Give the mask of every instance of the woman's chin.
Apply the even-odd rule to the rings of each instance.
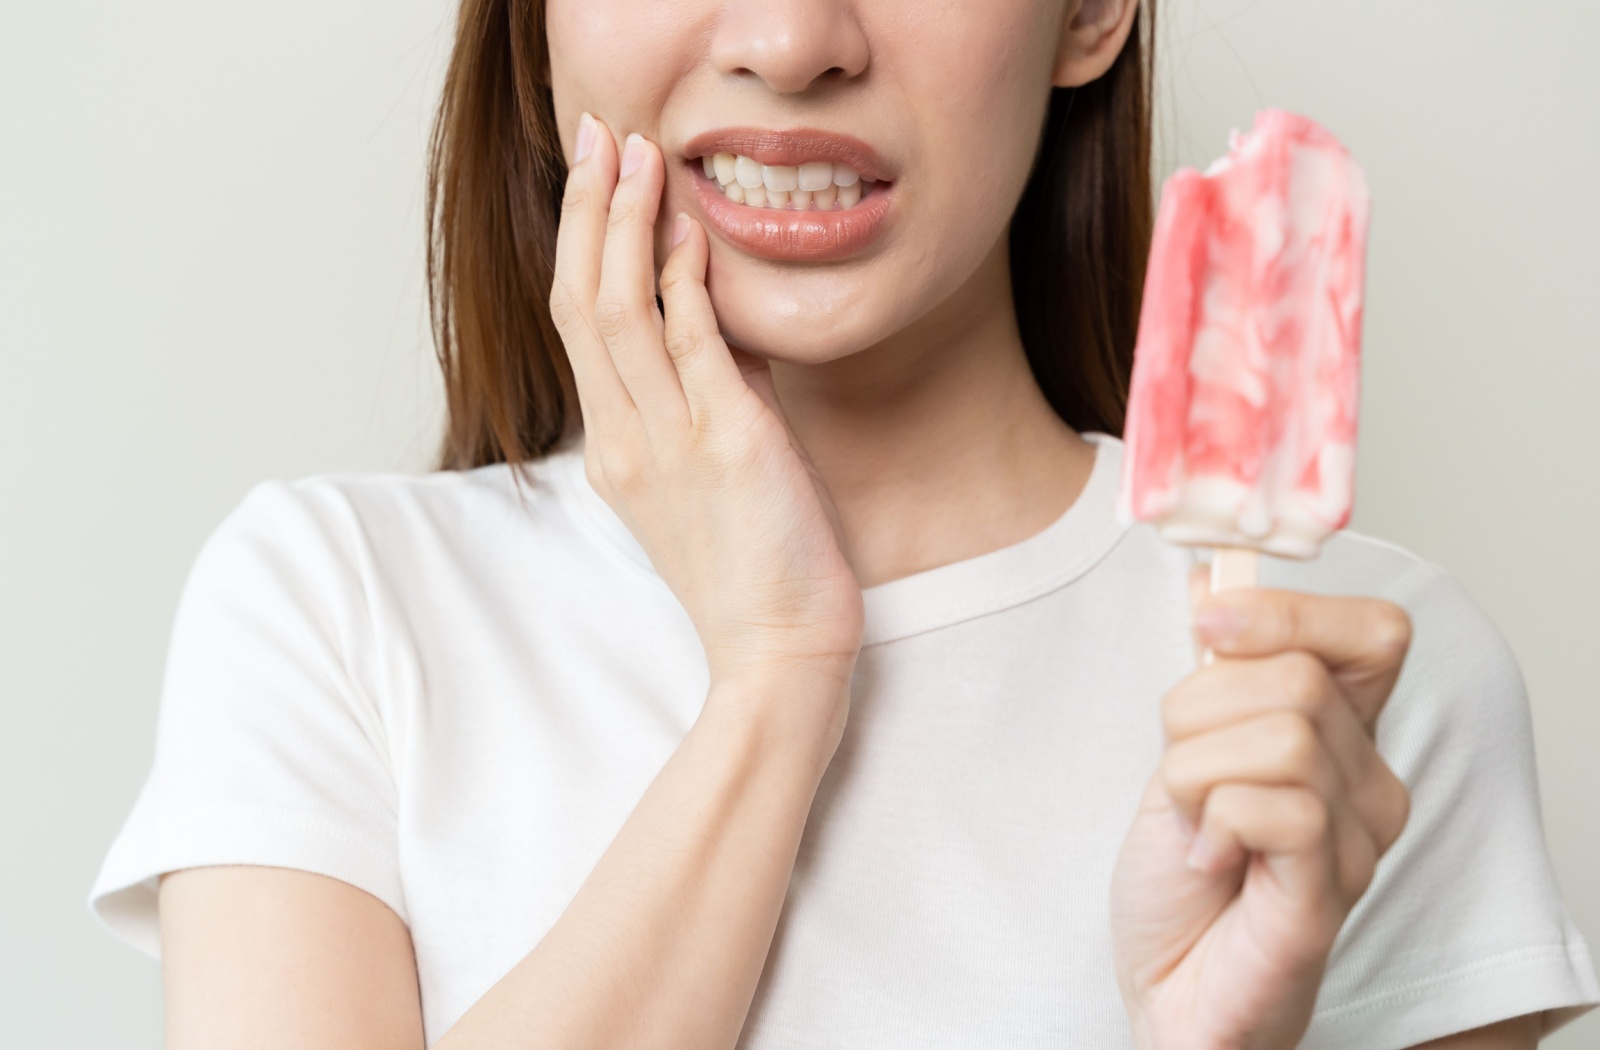
[[[848,356],[869,346],[874,340],[855,337],[846,332],[829,330],[826,318],[799,316],[782,321],[767,320],[745,324],[723,321],[722,336],[727,343],[761,358],[798,364],[820,364]]]
[[[762,358],[802,363],[821,363],[847,356],[885,339],[894,328],[885,299],[861,294],[860,288],[842,288],[837,280],[794,282],[795,287],[783,288],[782,281],[764,277],[718,281],[714,275],[709,294],[724,340]]]

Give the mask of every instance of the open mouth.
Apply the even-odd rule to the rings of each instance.
[[[867,143],[847,135],[810,129],[777,131],[755,128],[730,128],[703,133],[685,144],[682,156],[702,214],[722,239],[750,254],[767,259],[806,262],[838,261],[860,253],[880,239],[894,210],[893,170]]]
[[[816,160],[794,165],[765,165],[748,156],[729,151],[701,156],[703,174],[729,201],[757,208],[825,212],[853,208],[878,188],[877,180],[864,176],[848,164],[826,160]]]

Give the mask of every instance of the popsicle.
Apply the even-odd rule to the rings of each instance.
[[[1249,133],[1232,132],[1229,152],[1202,173],[1189,168],[1175,172],[1163,188],[1147,271],[1125,431],[1126,452],[1121,497],[1123,518],[1153,522],[1171,543],[1214,547],[1212,589],[1254,584],[1257,552],[1307,559],[1350,518],[1353,494],[1366,238],[1371,204],[1363,171],[1331,134],[1303,115],[1264,109]]]

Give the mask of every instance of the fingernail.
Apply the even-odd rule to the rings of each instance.
[[[630,133],[626,140],[620,171],[620,178],[626,178],[633,174],[642,166],[645,155],[645,144],[642,136],[636,133]]]
[[[1209,871],[1216,858],[1216,852],[1202,830],[1195,833],[1186,861],[1187,868],[1199,872],[1205,872]]]
[[[1213,643],[1225,643],[1232,640],[1238,633],[1242,622],[1238,612],[1233,608],[1219,604],[1207,604],[1196,611],[1194,618],[1194,628],[1197,633]]]
[[[689,229],[689,217],[684,213],[679,212],[675,218],[671,238],[671,247],[675,248],[686,239]]]
[[[581,164],[592,152],[596,136],[596,125],[593,117],[585,111],[580,118],[576,138],[576,153],[575,164]]]

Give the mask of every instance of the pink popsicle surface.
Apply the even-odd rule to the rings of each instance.
[[[1250,548],[1289,557],[1314,557],[1322,541],[1349,521],[1353,497],[1365,252],[1370,203],[1364,174],[1336,138],[1306,117],[1265,109],[1248,134],[1233,133],[1228,154],[1202,173],[1180,169],[1164,186],[1147,272],[1125,432],[1126,457],[1121,499],[1124,517],[1155,522],[1167,539],[1182,544]]]

